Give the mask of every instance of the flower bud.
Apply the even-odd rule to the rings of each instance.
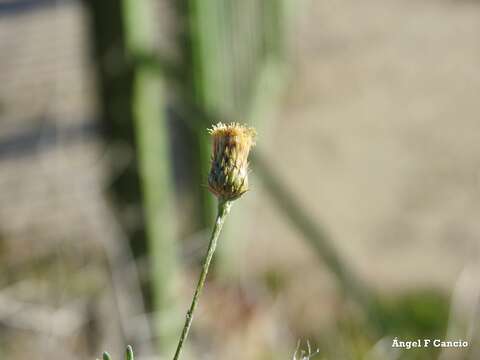
[[[210,173],[208,179],[209,190],[220,199],[226,201],[235,200],[248,190],[248,157],[250,149],[254,144],[254,140],[256,133],[254,129],[235,123],[227,124],[219,123],[208,130],[213,138],[213,153]]]

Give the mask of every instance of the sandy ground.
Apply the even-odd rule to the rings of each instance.
[[[480,3],[473,1],[346,0],[334,1],[309,1],[301,16],[302,20],[294,40],[296,70],[266,150],[286,181],[304,205],[328,231],[341,254],[373,285],[385,290],[408,289],[420,286],[445,288],[450,291],[464,266],[479,259],[480,141],[479,107],[480,79],[478,64],[480,57]],[[249,259],[255,258],[248,271],[259,271],[284,264],[297,268],[298,287],[315,292],[327,283],[325,270],[319,270],[315,257],[296,232],[288,228],[264,196],[251,201],[255,213],[254,228],[255,238],[248,247]]]

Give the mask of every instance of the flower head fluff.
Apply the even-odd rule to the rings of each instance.
[[[219,198],[219,200],[228,201],[235,200],[245,193],[248,189],[248,156],[251,148],[254,144],[256,134],[255,129],[236,123],[232,123],[228,124],[218,123],[208,130],[213,139],[213,152],[210,173],[208,179],[208,185],[211,192]]]

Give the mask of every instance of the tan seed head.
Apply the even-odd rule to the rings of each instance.
[[[237,123],[226,124],[218,123],[212,127],[209,131],[213,138],[213,153],[210,173],[208,179],[209,190],[220,199],[226,201],[237,199],[248,190],[248,156],[251,148],[254,144],[256,133],[254,129]]]

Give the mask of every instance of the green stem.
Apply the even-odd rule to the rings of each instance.
[[[230,201],[219,200],[218,207],[218,214],[213,229],[208,248],[204,261],[201,272],[193,297],[189,310],[188,309],[185,322],[173,360],[177,360],[183,347],[184,342],[188,335],[192,323],[194,311],[196,309],[201,292],[204,286],[209,267],[216,248],[218,239],[226,217],[230,211],[231,203]]]
[[[132,346],[128,345],[126,351],[126,360],[134,360],[134,355]]]

